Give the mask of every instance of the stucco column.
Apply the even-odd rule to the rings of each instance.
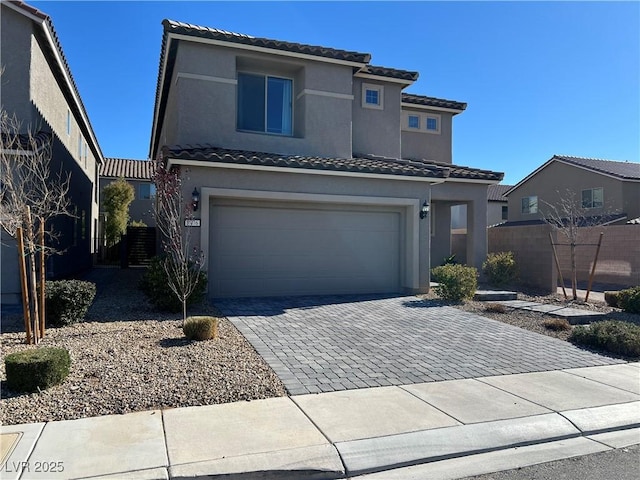
[[[486,258],[487,252],[487,203],[486,198],[482,198],[471,201],[467,205],[467,240],[466,244],[467,250],[467,264],[476,267],[480,271],[482,264]]]

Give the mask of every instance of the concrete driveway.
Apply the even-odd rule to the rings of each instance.
[[[301,297],[245,299],[227,299],[216,301],[216,305],[246,337],[280,377],[291,395],[391,385],[402,385],[426,382],[614,364],[622,361],[581,350],[572,344],[450,307],[437,306],[416,297],[342,296]]]

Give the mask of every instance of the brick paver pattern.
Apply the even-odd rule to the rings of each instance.
[[[332,296],[217,300],[215,304],[243,334],[282,380],[290,394],[314,393],[380,386],[410,384],[426,382],[623,363],[619,360],[599,355],[580,349],[569,343],[451,307],[439,306],[416,297]]]

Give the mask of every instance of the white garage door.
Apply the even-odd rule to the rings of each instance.
[[[219,297],[375,293],[398,292],[400,287],[401,212],[383,208],[311,204],[293,207],[284,203],[244,204],[215,204],[211,206],[209,273],[212,296]]]

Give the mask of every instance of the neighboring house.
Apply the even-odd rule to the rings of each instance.
[[[100,167],[99,173],[100,177],[99,182],[99,187],[102,195],[103,188],[119,178],[124,178],[134,189],[134,199],[130,205],[129,210],[130,222],[142,222],[149,227],[155,227],[155,219],[153,213],[153,204],[155,197],[155,186],[152,180],[152,162],[145,160],[140,160],[116,158],[105,158],[103,163]],[[100,217],[101,221],[99,231],[103,233],[104,209],[102,205],[100,207]],[[99,237],[102,241],[105,237],[100,234]]]
[[[487,192],[487,199],[488,203],[487,210],[487,226],[493,226],[508,220],[508,201],[504,194],[514,186],[499,184],[497,185],[489,185]],[[451,211],[451,227],[459,233],[466,233],[466,218],[467,212],[466,205],[455,205]]]
[[[0,56],[0,86],[2,93],[1,108],[21,122],[24,134],[30,133],[37,138],[47,137],[52,143],[51,173],[62,171],[71,175],[69,195],[75,216],[56,219],[53,226],[60,234],[56,247],[65,253],[49,257],[47,274],[53,278],[71,275],[91,267],[93,254],[97,248],[98,190],[98,166],[103,160],[103,156],[51,20],[46,14],[24,3],[3,1],[1,5]],[[20,293],[16,247],[13,240],[2,233],[2,302],[18,302]]]
[[[557,206],[561,198],[568,198],[567,192],[573,192],[577,201],[590,217],[602,217],[602,223],[615,224],[622,224],[640,217],[640,163],[626,162],[558,155],[554,156],[504,194],[508,198],[509,224],[541,223],[544,213],[550,210],[549,205]]]
[[[183,195],[189,200],[195,188],[201,199],[195,216],[200,222],[193,233],[207,257],[210,297],[409,292],[428,291],[431,261],[449,254],[451,247],[451,205],[468,204],[467,259],[479,267],[487,252],[487,186],[501,181],[503,173],[452,165],[452,118],[465,110],[467,104],[402,92],[416,81],[419,73],[370,65],[371,54],[260,38],[165,20],[149,158],[163,157],[170,166],[181,167]]]

